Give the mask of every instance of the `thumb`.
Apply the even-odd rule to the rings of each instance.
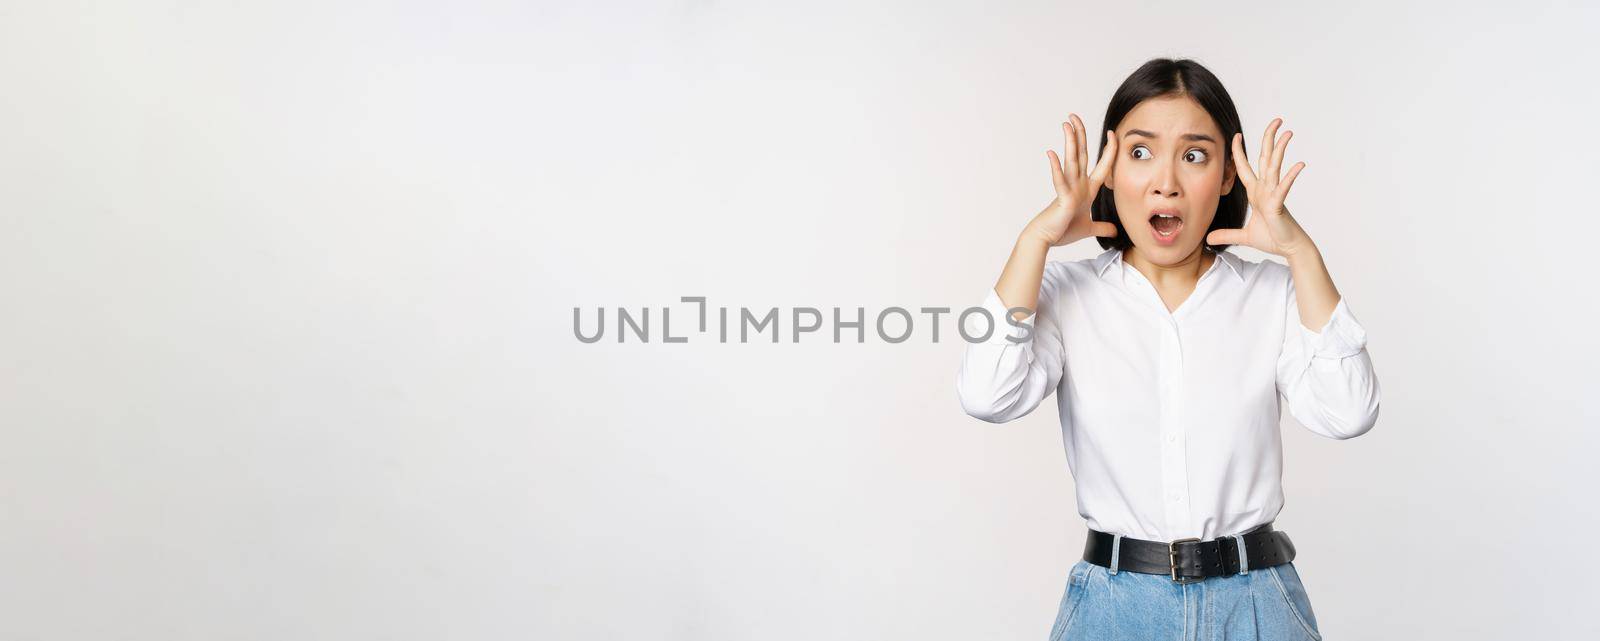
[[[1248,238],[1248,234],[1243,229],[1233,229],[1220,229],[1214,230],[1207,235],[1206,242],[1213,245],[1240,245],[1247,244]]]
[[[1115,238],[1118,235],[1117,228],[1114,224],[1109,222],[1097,221],[1092,224],[1091,231],[1094,236],[1101,237]]]

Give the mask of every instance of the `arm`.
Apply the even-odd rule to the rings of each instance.
[[[1252,213],[1243,229],[1214,229],[1206,239],[1213,244],[1241,244],[1286,258],[1289,270],[1284,340],[1277,365],[1277,387],[1288,401],[1291,414],[1310,430],[1329,438],[1348,439],[1369,431],[1377,421],[1380,392],[1370,359],[1365,349],[1366,335],[1337,291],[1314,242],[1284,205],[1289,188],[1306,164],[1301,161],[1280,177],[1282,162],[1292,131],[1276,136],[1281,119],[1276,119],[1266,127],[1258,173],[1246,160],[1242,134],[1233,134],[1232,155],[1238,181],[1247,189]]]
[[[1277,367],[1277,390],[1286,399],[1291,415],[1312,432],[1334,439],[1348,439],[1367,433],[1376,423],[1382,393],[1366,346],[1367,334],[1335,288],[1318,252],[1313,249],[1291,259],[1288,299],[1285,312],[1285,336]]]
[[[1046,267],[1048,249],[1093,236],[1116,236],[1116,227],[1110,223],[1093,221],[1089,206],[1114,162],[1116,143],[1114,133],[1108,132],[1108,142],[1093,173],[1085,173],[1088,165],[1084,127],[1074,114],[1062,127],[1067,139],[1065,164],[1051,151],[1047,152],[1057,195],[1022,231],[996,285],[983,302],[994,331],[985,340],[967,345],[957,379],[957,393],[966,414],[995,424],[1010,421],[1030,413],[1059,383],[1064,363],[1060,328],[1055,325],[1053,305],[1065,279],[1060,271]],[[984,336],[986,325],[974,314],[968,317],[967,336]]]
[[[963,409],[968,415],[992,423],[1004,423],[1027,415],[1057,387],[1063,373],[1064,353],[1060,331],[1055,320],[1054,305],[1063,280],[1060,270],[1042,266],[1031,275],[1034,282],[1043,282],[1028,298],[1036,300],[1035,312],[1010,314],[1009,310],[1020,306],[1005,304],[999,285],[984,298],[983,307],[993,321],[993,333],[984,341],[967,343],[957,379],[958,395]],[[968,336],[981,337],[989,326],[979,315],[969,315],[965,331]]]
[[[1037,308],[1047,255],[1051,245],[1031,223],[1019,236],[999,279],[994,288],[1001,300],[1010,303],[1009,307],[1019,307],[1031,310]],[[1013,316],[1016,320],[1022,320],[1029,315],[1020,311]],[[997,321],[1005,317],[1001,315],[995,317]]]
[[[1308,243],[1306,250],[1287,257],[1292,283],[1291,294],[1297,298],[1297,304],[1292,306],[1298,311],[1298,320],[1307,327],[1320,327],[1327,323],[1341,297],[1334,284],[1319,251],[1313,243]]]

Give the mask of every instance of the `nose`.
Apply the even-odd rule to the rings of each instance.
[[[1159,196],[1172,197],[1178,197],[1180,193],[1178,181],[1176,179],[1176,173],[1170,164],[1164,164],[1154,179],[1152,187],[1152,194]]]

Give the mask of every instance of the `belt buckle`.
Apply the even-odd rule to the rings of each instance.
[[[1206,577],[1182,577],[1178,576],[1178,570],[1179,566],[1176,560],[1177,550],[1177,545],[1181,543],[1190,542],[1201,542],[1199,538],[1192,537],[1174,540],[1169,543],[1169,556],[1170,576],[1174,582],[1182,584],[1192,583],[1201,581]]]

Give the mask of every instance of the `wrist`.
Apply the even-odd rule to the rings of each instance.
[[[1298,265],[1314,265],[1322,263],[1322,256],[1319,249],[1308,238],[1304,245],[1295,249],[1294,251],[1283,255],[1292,268]]]
[[[1026,225],[1018,237],[1017,244],[1020,246],[1050,248],[1054,243],[1056,238],[1049,238],[1050,234],[1044,231],[1036,219]]]

